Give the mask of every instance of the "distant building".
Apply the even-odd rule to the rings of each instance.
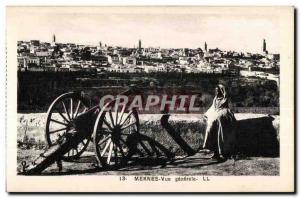
[[[280,59],[280,54],[273,54],[273,57],[274,61],[279,61]]]
[[[184,56],[180,56],[179,59],[179,64],[184,65],[188,64],[188,57]]]
[[[135,57],[128,57],[126,60],[126,64],[131,65],[136,65],[137,61]]]
[[[30,44],[34,46],[39,46],[40,45],[40,41],[38,40],[32,40],[31,39]]]
[[[56,43],[56,37],[54,33],[53,35],[52,42],[55,43]]]
[[[140,51],[142,47],[141,40],[139,40],[138,47],[139,52]]]
[[[40,59],[37,57],[29,57],[27,60],[27,64],[28,66],[32,65],[33,66],[40,66]]]
[[[266,43],[266,40],[264,38],[263,43],[263,52],[264,54],[268,54]]]
[[[112,63],[117,64],[123,63],[122,62],[121,58],[119,54],[114,54],[111,56],[112,62]]]
[[[23,57],[18,57],[17,59],[19,69],[20,68],[27,67],[26,63],[27,61],[26,62],[27,57],[21,56]]]
[[[36,56],[39,57],[46,57],[51,56],[51,52],[47,51],[36,51]]]
[[[107,65],[111,64],[112,60],[110,56],[100,55],[96,56],[92,56],[91,59],[92,60],[94,65],[97,66],[109,66]]]
[[[160,52],[156,52],[158,53],[150,53],[149,56],[151,59],[162,59],[162,56]]]
[[[204,47],[204,49],[207,53],[207,43],[205,41]]]
[[[51,46],[55,46],[56,44],[56,38],[55,34],[53,34]]]
[[[25,56],[21,57],[18,57],[18,66],[19,68],[23,68],[38,67],[42,65],[40,64],[41,62],[39,58],[34,56]]]

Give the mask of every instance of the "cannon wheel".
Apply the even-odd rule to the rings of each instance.
[[[131,135],[139,132],[139,120],[138,113],[135,109],[128,111],[126,109],[126,105],[121,106],[121,108],[111,108],[111,110],[105,110],[111,103],[107,103],[102,109],[97,118],[94,126],[93,137],[94,144],[96,155],[99,165],[105,168],[118,168],[127,161],[127,157],[129,152],[129,148],[127,142],[127,138]]]
[[[74,126],[72,128],[72,122],[77,116],[86,111],[88,107],[81,99],[79,94],[72,92],[66,93],[61,95],[54,100],[50,106],[47,112],[47,116],[45,132],[46,140],[49,146],[50,147],[58,143],[59,139],[65,136],[69,132],[75,132]],[[63,160],[69,160],[78,159],[81,154],[85,151],[89,143],[90,138],[86,138],[82,142],[75,146],[71,149],[63,156]]]

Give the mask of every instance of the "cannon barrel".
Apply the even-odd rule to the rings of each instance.
[[[29,164],[23,161],[21,165],[23,166],[23,170],[20,174],[28,175],[32,175],[39,174],[51,165],[56,162],[60,162],[63,158],[64,155],[70,151],[70,149],[75,148],[86,138],[91,138],[93,131],[93,125],[97,116],[97,112],[98,108],[94,107],[82,114],[77,117],[73,120],[73,124],[74,128],[67,131],[65,135],[58,139],[54,145],[48,147],[45,152],[40,155],[35,161]]]

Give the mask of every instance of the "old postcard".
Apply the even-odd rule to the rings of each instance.
[[[7,118],[7,191],[12,192],[294,192],[294,151],[294,7],[288,7],[143,7],[21,7],[7,7]]]

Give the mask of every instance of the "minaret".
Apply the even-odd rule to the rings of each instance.
[[[52,42],[55,43],[56,43],[56,37],[54,33],[53,35]]]
[[[266,46],[266,41],[267,40],[263,39],[263,52],[266,52],[267,51]]]
[[[207,43],[205,41],[204,47],[204,49],[207,53]]]
[[[138,49],[140,52],[142,45],[141,47],[142,43],[141,45],[141,40],[139,38]]]
[[[54,33],[52,37],[52,41],[51,45],[52,47],[56,46],[56,37]]]

